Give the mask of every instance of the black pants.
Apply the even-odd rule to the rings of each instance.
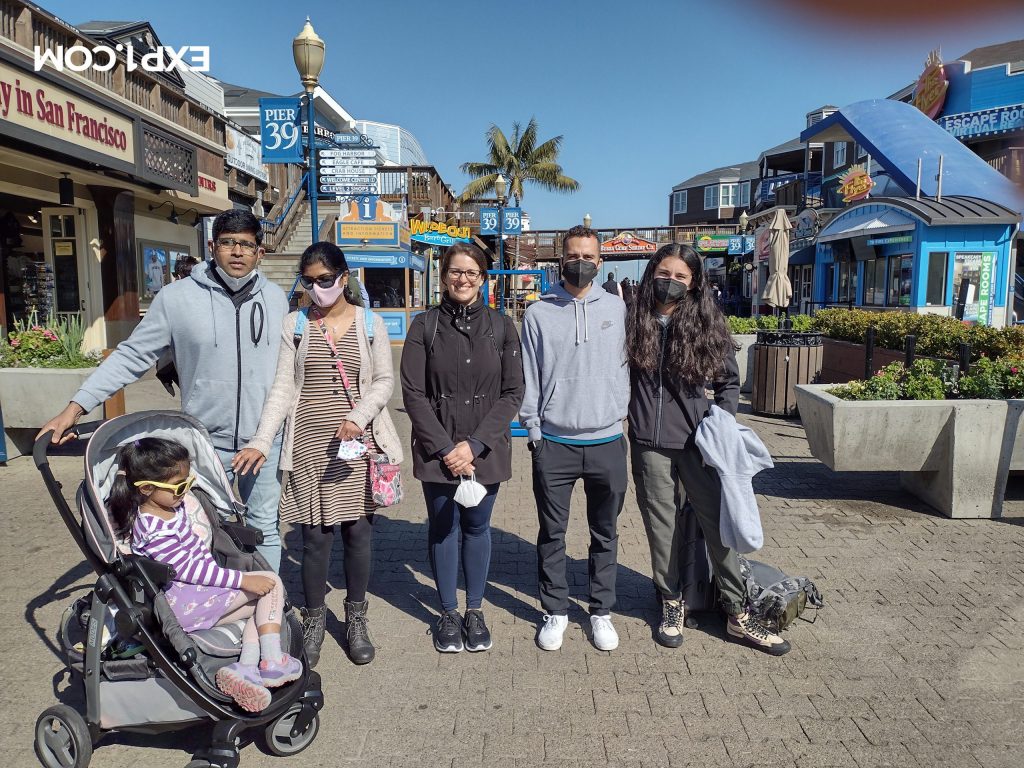
[[[542,608],[548,615],[565,615],[568,609],[569,591],[567,582],[565,537],[569,518],[571,497],[576,481],[582,479],[586,497],[587,519],[591,537],[589,551],[590,613],[596,615],[608,615],[614,604],[617,562],[617,518],[622,508],[627,490],[626,441],[620,438],[612,442],[589,446],[577,446],[542,440],[533,453],[533,487],[539,516],[538,553],[538,581]]]
[[[360,602],[366,599],[370,570],[373,514],[369,514],[354,521],[339,524],[344,550],[344,569],[348,601]],[[307,608],[317,608],[325,604],[330,557],[334,538],[334,526],[302,525],[303,543],[303,555],[301,573]]]

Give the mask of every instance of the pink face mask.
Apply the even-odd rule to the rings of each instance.
[[[309,292],[312,300],[318,306],[325,309],[334,305],[341,297],[344,290],[344,286],[341,279],[343,275],[339,275],[331,288],[323,288],[315,284]]]

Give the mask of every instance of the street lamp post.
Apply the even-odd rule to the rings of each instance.
[[[506,201],[507,183],[503,176],[500,173],[494,183],[495,194],[498,200],[498,271],[504,270],[503,243],[504,206]],[[500,275],[497,283],[498,295],[497,305],[500,312],[504,313],[504,275]]]
[[[311,218],[311,243],[318,241],[319,225],[317,207],[317,196],[318,192],[315,147],[315,122],[314,91],[318,84],[318,79],[323,67],[325,52],[325,42],[315,33],[308,16],[305,24],[299,35],[293,39],[293,59],[306,94],[308,115],[307,119],[308,155],[308,173],[307,192],[309,199]]]

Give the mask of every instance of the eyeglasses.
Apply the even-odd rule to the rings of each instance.
[[[338,278],[338,274],[324,276],[313,278],[299,274],[298,279],[304,289],[309,290],[313,288],[314,284],[325,289],[333,287]]]
[[[481,277],[483,271],[472,269],[468,270],[449,268],[446,272],[448,278],[454,280],[464,276],[470,280],[475,281]]]
[[[185,480],[176,484],[172,484],[149,480],[145,480],[137,481],[132,484],[136,487],[147,485],[168,490],[176,497],[182,496],[188,492],[197,479],[195,474],[190,474]]]
[[[232,238],[219,238],[216,242],[217,247],[230,251],[237,246],[245,253],[251,254],[255,252],[259,246],[255,241],[239,240]]]

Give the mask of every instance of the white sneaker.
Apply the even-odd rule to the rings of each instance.
[[[564,633],[568,624],[568,617],[565,615],[544,615],[544,623],[538,634],[537,643],[540,648],[547,651],[553,651],[557,650],[561,647]]]
[[[617,649],[619,642],[619,637],[612,623],[611,616],[606,616],[591,615],[591,624],[593,636],[593,641],[596,648],[603,651],[611,651]]]

